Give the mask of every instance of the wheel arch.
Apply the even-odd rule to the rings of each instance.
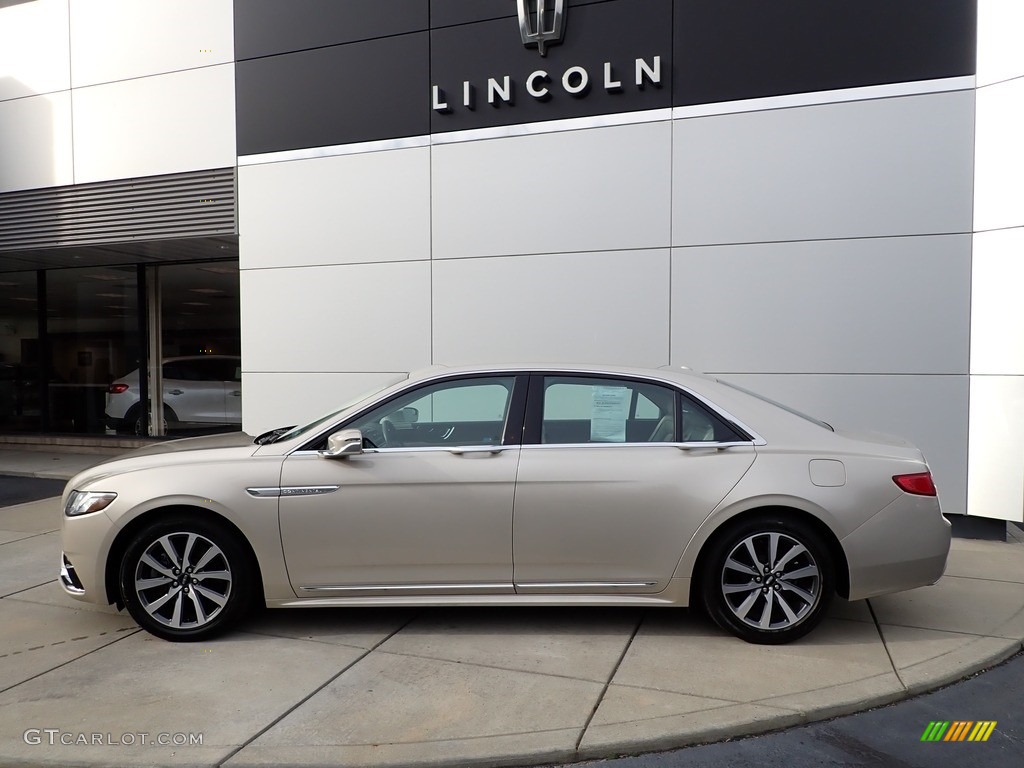
[[[211,521],[223,526],[234,535],[247,554],[255,575],[253,587],[256,591],[255,599],[264,601],[262,572],[259,561],[248,539],[234,523],[226,517],[213,510],[184,504],[173,504],[152,509],[134,518],[117,533],[108,551],[104,571],[105,590],[108,603],[116,605],[119,610],[125,608],[120,594],[119,579],[120,563],[131,542],[142,529],[155,522],[174,516],[192,517],[198,520]]]
[[[720,540],[728,535],[736,528],[753,519],[781,515],[808,525],[822,540],[828,548],[830,557],[835,564],[835,572],[836,594],[845,599],[849,597],[850,585],[850,576],[849,565],[843,548],[837,536],[827,523],[809,511],[784,504],[772,504],[748,509],[721,521],[700,545],[691,573],[689,600],[691,606],[699,604],[702,586],[701,582],[709,554]]]

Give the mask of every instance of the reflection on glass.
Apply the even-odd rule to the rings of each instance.
[[[0,431],[38,431],[41,427],[41,417],[39,375],[39,352],[37,310],[37,279],[35,271],[0,274]]]
[[[160,266],[159,273],[161,304],[161,338],[163,353],[163,407],[167,432],[175,436],[241,430],[241,377],[238,261],[222,262]]]
[[[46,372],[50,431],[103,434],[106,426],[105,401],[107,390],[118,373],[139,367],[141,346],[139,336],[135,266],[50,270],[46,276],[47,310],[46,324],[48,356]]]

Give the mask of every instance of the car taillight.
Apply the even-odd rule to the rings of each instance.
[[[930,472],[926,472],[900,475],[893,476],[894,482],[904,491],[911,494],[927,496],[936,496],[937,492]]]
[[[107,390],[108,394],[121,394],[129,389],[129,385],[122,383],[114,383],[109,386]]]

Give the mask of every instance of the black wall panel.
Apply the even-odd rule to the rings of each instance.
[[[405,35],[236,63],[237,152],[242,155],[425,134],[429,131],[428,32]]]
[[[545,58],[536,49],[523,47],[516,16],[468,25],[436,29],[431,31],[431,84],[441,87],[452,110],[448,113],[432,112],[431,131],[438,132],[667,107],[671,106],[671,0],[621,0],[610,2],[572,6],[566,17],[566,30],[562,44],[549,46]],[[642,91],[634,85],[635,60],[639,57],[650,63],[657,54],[662,60],[662,87],[645,87]],[[560,86],[563,73],[573,65],[587,69],[591,85],[585,96],[571,96]],[[487,80],[492,77],[500,81],[508,74],[513,84],[514,104],[487,104]],[[528,95],[525,85],[527,77],[538,69],[550,74],[550,98],[542,102]],[[614,77],[624,84],[619,92],[609,92],[603,88],[604,62],[612,63]],[[476,109],[466,109],[462,103],[463,84],[467,79],[475,87]]]
[[[517,0],[430,0],[430,24],[432,28],[462,24],[485,20],[517,16]],[[598,2],[604,2],[608,0],[568,0],[568,5],[575,6]],[[554,4],[549,0],[549,7]]]
[[[429,0],[234,0],[234,27],[236,59],[240,60],[424,30],[428,28]]]
[[[515,0],[235,0],[237,139],[241,155],[493,126],[974,74],[977,0],[568,0],[563,42],[547,47],[547,57],[521,43]],[[637,88],[633,82],[636,58],[651,62],[661,56],[662,86]],[[574,65],[587,69],[591,86],[584,95],[572,96],[561,87],[562,73]],[[513,84],[514,103],[487,104],[487,80],[508,75]],[[541,68],[550,75],[550,97],[539,101],[526,92],[526,77]],[[430,108],[432,85],[441,88],[451,109],[441,113]],[[603,85],[605,62],[610,62],[622,88],[610,93]],[[476,102],[471,110],[462,105],[463,81],[472,83]]]
[[[674,60],[676,73],[674,104],[687,105],[967,75],[975,73],[976,0],[675,0]]]

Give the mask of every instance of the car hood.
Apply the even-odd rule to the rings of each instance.
[[[244,433],[231,433],[175,440],[148,446],[116,457],[83,471],[70,480],[65,490],[65,494],[72,489],[83,490],[107,478],[127,472],[163,466],[210,462],[224,460],[245,458],[252,455],[259,446],[253,443],[253,437]]]
[[[148,456],[187,451],[194,451],[215,448],[226,448],[242,446],[250,446],[254,452],[257,446],[253,443],[254,437],[243,432],[233,432],[229,433],[173,440],[154,444],[134,451],[126,455],[132,457]]]

